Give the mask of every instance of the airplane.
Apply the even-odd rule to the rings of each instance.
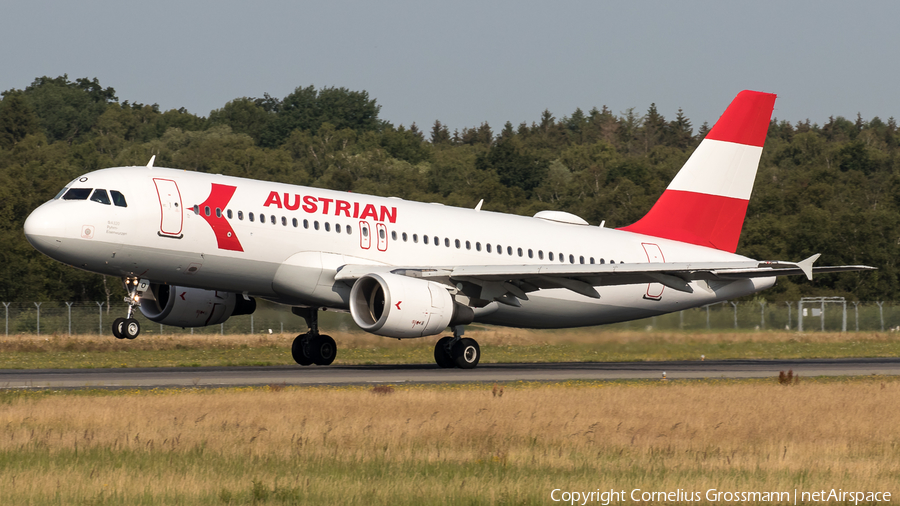
[[[306,320],[309,331],[294,338],[291,353],[298,365],[330,365],[338,352],[334,339],[318,331],[318,310],[349,311],[359,328],[377,335],[400,339],[434,336],[453,329],[434,344],[434,360],[439,367],[472,369],[482,357],[476,340],[463,336],[465,324],[475,323],[527,328],[562,328],[597,325],[650,317],[745,296],[774,286],[777,276],[869,270],[867,265],[813,267],[819,254],[801,261],[758,261],[735,253],[775,102],[776,95],[746,90],[738,94],[646,215],[636,223],[616,229],[592,225],[568,212],[546,210],[529,217],[484,211],[481,203],[471,209],[157,167],[154,155],[146,166],[106,168],[79,176],[28,216],[23,228],[27,239],[37,250],[58,261],[88,271],[122,278],[128,291],[126,317],[114,320],[111,333],[119,339],[134,339],[140,332],[139,322],[131,316],[136,307],[152,322],[183,327],[218,325],[231,316],[253,313],[257,297],[292,307],[292,312]]]

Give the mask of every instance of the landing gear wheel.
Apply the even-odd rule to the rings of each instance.
[[[130,318],[129,319],[125,319],[122,327],[121,334],[124,338],[131,340],[136,338],[140,333],[140,324],[136,319]]]
[[[331,364],[334,360],[336,356],[336,343],[330,336],[324,335],[319,335],[310,339],[309,348],[309,352],[313,362],[317,365],[326,366]]]
[[[475,340],[468,338],[461,338],[453,347],[451,353],[457,367],[464,369],[471,369],[477,366],[480,359],[480,348],[478,344]]]
[[[123,336],[124,324],[126,320],[125,318],[116,318],[112,325],[112,331],[114,336],[118,339],[125,339],[124,334]]]
[[[292,345],[291,351],[293,359],[300,365],[304,366],[308,366],[313,363],[312,359],[308,357],[304,351],[303,341],[308,336],[305,334],[301,334],[296,337]]]
[[[453,338],[450,336],[446,336],[439,339],[436,343],[434,349],[434,358],[437,365],[442,368],[453,368],[457,365],[454,359],[448,350],[448,344]]]

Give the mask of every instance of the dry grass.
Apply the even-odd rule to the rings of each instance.
[[[498,328],[475,328],[466,335],[477,338],[482,347],[484,363],[573,362],[607,362],[675,360],[757,359],[868,357],[894,357],[900,355],[900,341],[891,333],[800,333],[780,331],[693,332],[683,331],[633,331],[598,328],[549,331]],[[294,335],[269,333],[219,336],[218,334],[188,334],[146,335],[130,341],[95,335],[61,336],[14,335],[0,341],[0,368],[14,369],[266,365],[295,365],[289,351]],[[331,332],[339,347],[336,364],[377,364],[432,363],[433,346],[438,337],[399,341],[357,332]]]
[[[806,490],[835,488],[900,492],[899,382],[892,379],[835,383],[805,381],[785,389],[774,377],[768,382],[709,383],[705,382],[531,386],[506,383],[502,397],[492,385],[472,387],[393,387],[389,393],[370,388],[269,388],[241,391],[143,392],[107,396],[10,394],[0,406],[0,503],[241,504],[255,502],[290,503],[312,501],[359,504],[486,503],[548,503],[550,490],[641,489],[646,490]]]
[[[897,334],[883,332],[856,332],[850,333],[830,332],[756,331],[635,331],[606,330],[601,327],[559,330],[544,330],[501,328],[491,327],[472,331],[466,335],[477,339],[480,344],[491,346],[536,346],[566,344],[580,344],[584,345],[605,344],[625,345],[651,342],[678,345],[700,342],[715,344],[750,343],[772,343],[836,344],[860,342],[892,343],[897,341]],[[72,336],[58,335],[12,334],[0,340],[0,352],[49,352],[61,350],[86,352],[130,350],[150,351],[192,349],[288,348],[296,336],[292,334],[198,334],[144,335],[132,341],[115,339],[108,335],[86,334]],[[431,348],[438,337],[407,340],[396,340],[358,332],[328,331],[342,349],[401,349],[413,347]]]

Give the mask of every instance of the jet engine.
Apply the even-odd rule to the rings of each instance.
[[[372,273],[359,278],[352,287],[350,298],[350,310],[355,323],[364,330],[382,336],[400,338],[413,338],[438,334],[449,326],[471,323],[474,318],[474,313],[470,307],[455,302],[445,286],[439,283],[390,273]]]
[[[168,285],[151,285],[149,295],[145,292],[140,301],[140,311],[151,321],[167,325],[182,327],[199,327],[223,323],[231,316],[250,314],[256,310],[256,301],[252,298],[246,300],[234,293],[213,291],[194,288],[187,288]]]

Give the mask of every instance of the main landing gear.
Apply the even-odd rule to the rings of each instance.
[[[434,352],[435,361],[439,367],[446,368],[450,368],[457,367],[463,369],[471,369],[477,366],[480,359],[480,348],[478,344],[474,339],[466,338],[462,338],[463,332],[462,326],[453,327],[454,335],[440,338],[435,345]]]
[[[291,312],[305,319],[309,329],[308,333],[298,335],[293,342],[291,351],[294,359],[299,365],[306,366],[313,364],[325,366],[331,364],[336,356],[336,343],[330,336],[318,334],[318,308],[293,307]]]
[[[140,333],[140,325],[138,321],[132,317],[134,308],[140,304],[140,295],[138,292],[139,279],[135,278],[125,278],[124,282],[129,294],[125,299],[128,304],[127,314],[126,318],[117,318],[113,321],[112,328],[113,335],[118,339],[135,339]]]

